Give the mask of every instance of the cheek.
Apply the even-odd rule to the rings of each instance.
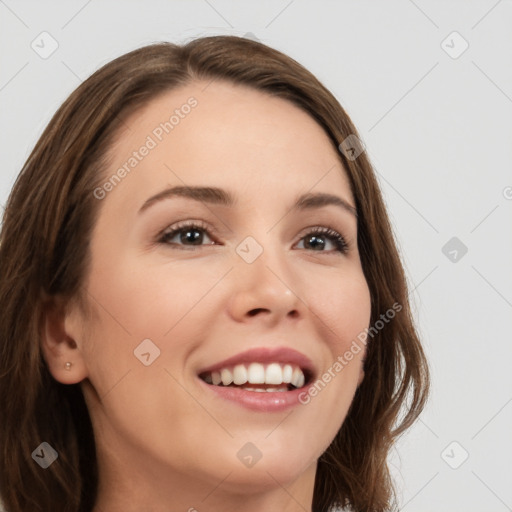
[[[161,337],[182,317],[196,305],[223,273],[221,268],[214,272],[199,262],[173,262],[173,264],[144,264],[134,259],[126,259],[119,263],[105,263],[99,267],[90,283],[90,291],[100,306],[102,317],[108,312],[111,321],[114,321],[134,336],[138,337],[151,335]]]
[[[315,323],[318,333],[318,338],[324,342],[323,359],[320,373],[310,387],[298,398],[306,409],[309,417],[323,418],[323,421],[315,422],[308,433],[326,441],[324,450],[335,436],[344,421],[351,404],[360,379],[365,348],[365,344],[358,340],[358,335],[368,327],[371,316],[371,301],[369,289],[363,273],[352,269],[352,272],[341,273],[319,280],[314,280],[317,285],[308,297],[307,303],[317,321]]]
[[[371,299],[369,289],[362,270],[357,269],[356,271],[341,272],[330,276],[324,276],[323,280],[314,279],[316,286],[312,289],[307,302],[316,316],[321,320],[320,324],[323,328],[322,338],[328,342],[332,352],[338,355],[346,350],[352,341],[369,325],[371,314]]]
[[[147,262],[141,265],[141,259],[127,258],[121,261],[103,259],[92,272],[89,287],[91,301],[98,314],[98,321],[94,322],[88,346],[91,373],[97,365],[103,379],[102,361],[109,361],[109,368],[137,369],[141,364],[134,353],[145,339],[151,340],[160,351],[158,365],[175,366],[193,347],[193,339],[200,339],[199,330],[204,323],[197,315],[207,319],[212,306],[207,296],[222,276],[229,270],[229,266],[217,265],[206,266],[200,259],[167,264]]]

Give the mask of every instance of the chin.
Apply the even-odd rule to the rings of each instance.
[[[220,454],[211,456],[216,459],[215,470],[215,479],[222,478],[229,474],[225,484],[234,484],[239,492],[264,491],[279,485],[285,486],[296,480],[314,464],[315,468],[321,447],[314,451],[315,446],[311,446],[311,438],[307,442],[310,446],[304,445],[297,439],[287,436],[287,442],[283,442],[285,436],[284,432],[270,440],[274,433],[267,439],[260,433],[259,440],[249,441],[239,438],[230,442]]]

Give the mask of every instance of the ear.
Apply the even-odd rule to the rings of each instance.
[[[51,297],[44,302],[40,328],[41,349],[51,375],[59,382],[63,384],[77,384],[87,377],[88,373],[82,351],[82,330],[83,323],[82,316],[76,306],[71,307],[64,301],[56,297]]]

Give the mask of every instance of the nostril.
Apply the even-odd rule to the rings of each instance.
[[[260,312],[263,311],[268,311],[262,308],[256,308],[248,312],[249,316],[254,316]]]

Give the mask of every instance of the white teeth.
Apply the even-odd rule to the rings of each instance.
[[[288,391],[287,387],[273,388],[253,388],[242,386],[242,390],[243,389],[247,391],[264,392],[281,392]]]
[[[247,370],[244,365],[241,364],[234,367],[233,374],[234,379],[233,380],[234,384],[239,385],[245,384],[248,380],[248,374]]]
[[[283,377],[283,382],[286,383],[291,383],[293,371],[292,365],[286,364],[283,369],[282,373]]]
[[[263,365],[258,363],[250,363],[248,370],[248,382],[252,384],[261,384],[265,383],[265,370]]]
[[[222,382],[224,386],[227,386],[233,382],[233,376],[230,370],[228,369],[222,369],[221,372],[221,376]]]
[[[303,387],[305,380],[304,376],[301,370],[297,368],[295,368],[293,372],[291,383],[297,388]]]
[[[282,384],[283,380],[283,376],[281,366],[277,363],[272,363],[267,366],[265,373],[265,384]]]
[[[283,387],[279,388],[267,388],[266,391],[269,392],[281,392],[288,391],[288,388],[286,387]]]
[[[266,365],[259,363],[250,363],[249,365],[241,364],[228,368],[223,368],[219,370],[206,373],[203,378],[208,384],[228,386],[233,384],[252,391],[266,391],[271,392],[288,390],[287,384],[291,384],[297,388],[303,387],[305,383],[305,377],[303,371],[298,367],[291,364],[271,363]],[[279,386],[284,384],[284,386],[278,387],[259,388],[253,387],[243,387],[246,383],[251,385],[258,384],[265,384],[271,386]]]

